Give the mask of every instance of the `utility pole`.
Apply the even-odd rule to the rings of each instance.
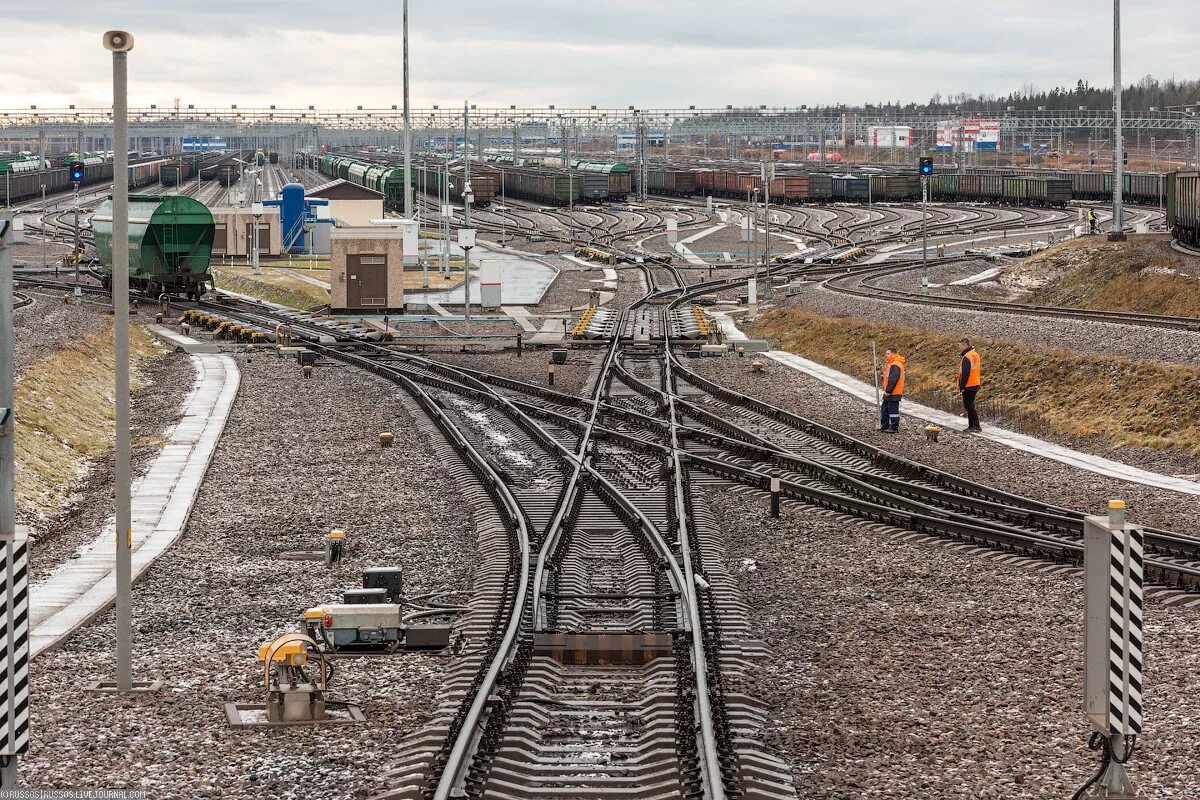
[[[571,248],[573,253],[575,245],[575,230],[573,210],[574,188],[573,173],[570,163],[569,139],[567,127],[563,125],[561,133],[563,141],[563,151],[564,165],[567,171],[568,181],[568,224],[571,241]]]
[[[27,575],[28,537],[25,528],[18,529],[15,522],[14,384],[15,380],[12,255],[8,245],[12,238],[13,214],[7,210],[0,218],[0,558],[0,600],[3,604],[0,617],[3,634],[0,638],[0,675],[4,676],[0,689],[0,773],[0,789],[9,792],[17,789],[18,756],[27,751],[29,738],[28,719],[28,580]]]
[[[1108,237],[1108,241],[1124,241],[1126,237],[1123,231],[1123,158],[1122,113],[1121,53],[1120,32],[1120,0],[1113,0],[1113,16],[1114,132],[1113,201],[1113,217],[1112,226]]]
[[[408,18],[408,0],[403,0],[403,104],[404,146],[404,190],[403,204],[404,216],[407,220],[412,218],[411,164],[411,135],[409,75]]]
[[[771,265],[770,244],[770,183],[774,176],[775,168],[774,161],[763,164],[764,206],[764,268],[766,283],[763,298],[770,299],[772,295],[772,287],[770,269]]]

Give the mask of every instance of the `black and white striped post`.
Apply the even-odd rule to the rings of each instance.
[[[0,215],[0,791],[16,790],[18,756],[27,751],[29,739],[28,676],[29,654],[27,532],[15,524],[14,384],[15,380],[12,257],[9,247],[13,228],[11,211]]]
[[[1142,727],[1143,715],[1143,531],[1125,522],[1125,501],[1111,500],[1107,517],[1091,516],[1085,517],[1085,597],[1086,613],[1085,636],[1085,710],[1095,730],[1093,749],[1101,749],[1103,756],[1101,768],[1085,789],[1092,788],[1092,793],[1084,796],[1117,800],[1137,797],[1125,768]]]

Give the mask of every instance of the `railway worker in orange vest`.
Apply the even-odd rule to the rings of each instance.
[[[884,370],[884,392],[880,412],[880,431],[888,433],[898,433],[900,421],[900,405],[904,390],[905,374],[905,358],[893,349],[887,349]]]
[[[976,407],[976,398],[981,386],[981,359],[979,354],[971,345],[968,339],[964,338],[959,342],[962,348],[958,376],[958,385],[962,396],[963,406],[968,418],[967,432],[982,432]]]

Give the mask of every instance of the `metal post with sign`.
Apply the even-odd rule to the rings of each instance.
[[[29,646],[28,633],[28,580],[27,575],[28,537],[26,529],[15,525],[15,490],[14,399],[15,366],[13,340],[13,277],[10,245],[13,231],[13,214],[0,214],[0,790],[14,790],[17,786],[17,756],[27,751],[29,742],[28,679]]]
[[[1143,531],[1125,522],[1125,501],[1110,500],[1108,517],[1086,516],[1084,524],[1085,584],[1085,711],[1095,731],[1089,746],[1102,752],[1101,768],[1076,796],[1117,800],[1129,800],[1137,796],[1124,766],[1131,756],[1143,723],[1142,691],[1143,623]]]
[[[470,251],[475,245],[476,239],[476,229],[463,227],[458,232],[458,243],[464,252],[464,275],[463,279],[464,295],[464,317],[467,327],[467,331],[469,334],[471,301],[470,294],[470,261],[469,257]]]

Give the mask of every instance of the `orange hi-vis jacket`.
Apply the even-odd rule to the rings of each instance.
[[[960,389],[981,387],[981,359],[975,348],[971,347],[963,351],[959,371],[958,380]]]
[[[903,395],[905,378],[905,358],[898,354],[891,354],[885,364],[885,378],[884,391],[886,395],[899,397]]]

